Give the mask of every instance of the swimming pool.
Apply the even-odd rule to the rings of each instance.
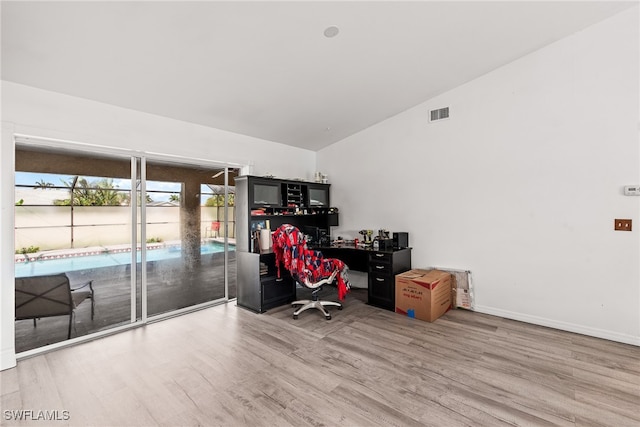
[[[131,263],[131,253],[122,251],[120,252],[110,252],[106,251],[100,254],[49,259],[15,263],[15,277],[26,277],[52,274],[103,267],[123,266]],[[180,246],[169,246],[160,248],[147,250],[147,262],[179,258],[183,255]],[[219,242],[210,242],[201,246],[201,255],[220,253],[224,251],[224,244]],[[234,251],[236,246],[229,244],[229,250]],[[138,254],[138,261],[140,261],[140,254]]]

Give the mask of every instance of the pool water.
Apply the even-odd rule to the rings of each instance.
[[[41,260],[17,263],[15,265],[15,277],[26,277],[62,273],[72,271],[105,267],[122,266],[127,265],[131,263],[131,252],[106,253],[106,252],[98,255],[80,256],[65,258]],[[147,262],[179,258],[181,257],[182,252],[180,247],[174,246],[156,249],[147,250],[146,254]],[[224,251],[224,243],[212,242],[201,246],[201,255],[220,253]],[[235,245],[229,245],[229,251],[235,250]],[[140,261],[140,255],[138,252],[138,261]]]

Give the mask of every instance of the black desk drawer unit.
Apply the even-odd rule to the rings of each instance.
[[[296,296],[296,289],[292,279],[288,274],[283,276],[281,279],[277,279],[276,276],[269,276],[260,278],[261,286],[261,311],[265,311],[275,307],[293,302]]]
[[[389,252],[373,252],[369,253],[368,281],[368,303],[375,306],[389,310],[395,311],[395,275],[407,271],[411,269],[411,248],[406,248],[397,251]]]
[[[296,286],[288,272],[282,270],[282,279],[278,280],[276,276],[275,257],[274,253],[260,254],[236,251],[237,273],[237,302],[238,306],[260,313],[275,307],[293,302],[296,297]],[[266,273],[260,266],[261,262],[267,266]],[[261,270],[265,274],[260,274]]]

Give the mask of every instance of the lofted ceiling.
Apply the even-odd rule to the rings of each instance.
[[[2,79],[13,82],[313,150],[318,150],[610,16],[638,2],[593,1],[468,1],[353,1],[287,1],[283,2],[157,1],[103,2],[91,1],[2,2]],[[333,37],[326,37],[324,31],[332,25],[340,31]]]

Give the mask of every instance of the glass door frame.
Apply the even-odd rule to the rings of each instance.
[[[121,158],[129,158],[131,163],[131,201],[130,205],[132,225],[131,230],[131,250],[130,323],[114,327],[29,350],[16,354],[16,360],[20,360],[46,352],[111,335],[157,321],[229,302],[235,300],[229,298],[229,236],[228,232],[229,222],[229,169],[247,170],[245,166],[228,162],[213,161],[205,159],[155,153],[147,153],[133,150],[44,137],[13,133],[12,155],[19,146],[29,146],[47,149],[56,149],[71,153],[94,153]],[[137,311],[137,268],[138,220],[140,220],[140,242],[146,242],[146,203],[138,203],[138,193],[145,201],[146,193],[146,165],[147,159],[194,166],[224,169],[224,189],[223,226],[225,231],[223,264],[224,272],[224,297],[165,313],[147,316],[148,301],[147,286],[146,251],[145,245],[140,244],[141,268],[141,311],[139,317]],[[12,252],[15,252],[15,240],[11,244]],[[12,162],[13,174],[15,175],[15,162]],[[140,188],[138,188],[138,175],[140,179]],[[138,161],[141,167],[138,174]]]

